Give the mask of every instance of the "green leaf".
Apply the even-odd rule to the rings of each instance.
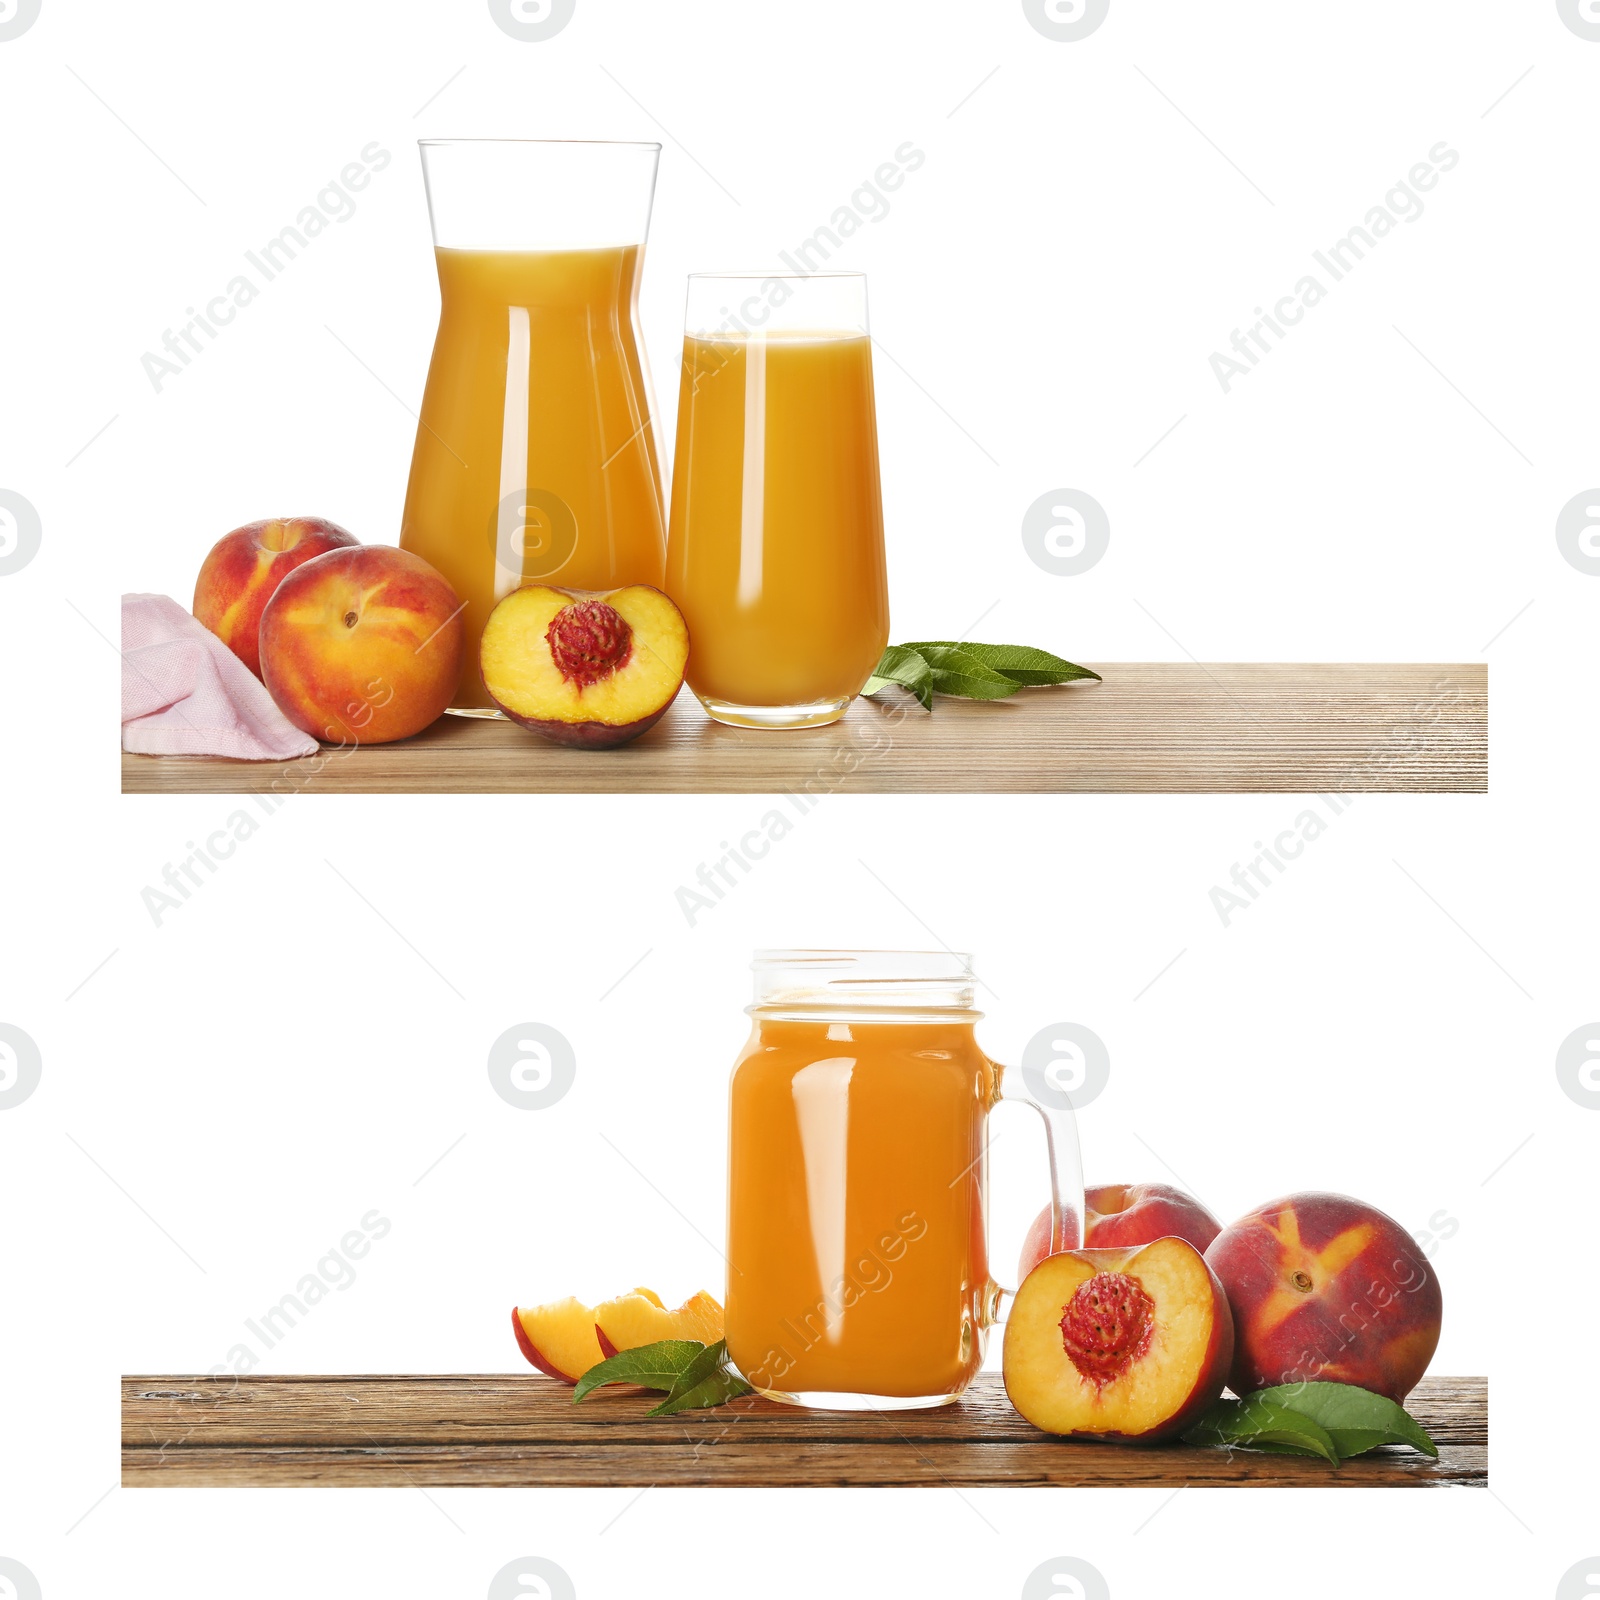
[[[898,684],[913,693],[926,710],[932,710],[932,672],[927,662],[914,647],[891,645],[884,653],[861,693],[873,695],[891,684]]]
[[[1328,1433],[1315,1420],[1258,1393],[1242,1399],[1219,1399],[1183,1437],[1185,1442],[1196,1445],[1269,1449],[1276,1452],[1320,1457],[1337,1467],[1340,1458]]]
[[[1439,1450],[1429,1436],[1402,1407],[1387,1397],[1352,1385],[1327,1382],[1309,1382],[1283,1385],[1256,1392],[1251,1398],[1288,1406],[1320,1425],[1329,1435],[1342,1460],[1386,1444],[1406,1444],[1435,1459]]]
[[[979,700],[1002,699],[1014,694],[1022,685],[988,666],[960,645],[936,643],[918,647],[918,652],[932,670],[932,690],[937,693]]]
[[[626,1383],[669,1392],[684,1372],[707,1348],[702,1342],[691,1340],[665,1340],[619,1352],[590,1368],[577,1383],[573,1398],[576,1403],[601,1386],[613,1383]]]
[[[647,1414],[653,1416],[671,1415],[682,1410],[711,1408],[752,1392],[751,1387],[724,1368],[718,1368],[698,1383],[680,1394],[674,1393]]]
[[[665,1399],[647,1414],[651,1416],[670,1415],[683,1410],[713,1407],[751,1391],[750,1387],[726,1368],[726,1342],[720,1341],[714,1345],[703,1348],[682,1372]]]
[[[932,650],[957,649],[977,659],[981,664],[1023,686],[1053,685],[1083,679],[1102,680],[1099,674],[1040,649],[1021,645],[982,644],[964,641],[914,642],[898,647],[924,653]]]
[[[911,690],[925,709],[931,710],[933,693],[972,699],[993,700],[1007,698],[1023,687],[1059,684],[1082,679],[1100,680],[1099,674],[1035,647],[944,641],[928,641],[889,646],[862,692],[874,695],[892,683]]]

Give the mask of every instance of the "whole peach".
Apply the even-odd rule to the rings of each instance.
[[[1303,1381],[1331,1381],[1369,1389],[1401,1403],[1427,1370],[1441,1333],[1442,1295],[1437,1277],[1418,1244],[1397,1221],[1372,1206],[1343,1195],[1311,1191],[1268,1203],[1223,1229],[1205,1255],[1224,1287],[1233,1310],[1236,1338],[1230,1385],[1240,1395],[1258,1388]]]
[[[1178,1188],[1162,1183],[1099,1186],[1085,1191],[1087,1225],[1082,1243],[1089,1248],[1121,1248],[1141,1246],[1164,1236],[1180,1237],[1203,1253],[1220,1230],[1221,1224],[1205,1206]],[[1050,1253],[1050,1213],[1047,1205],[1029,1228],[1019,1266],[1019,1280]]]
[[[332,743],[371,745],[404,738],[423,730],[445,711],[456,691],[464,645],[462,608],[451,585],[421,558],[388,545],[329,551],[299,567],[283,580],[263,613],[260,638],[263,679],[277,705],[292,722],[315,737]]]
[[[192,610],[195,617],[225,644],[260,678],[259,631],[262,612],[283,578],[302,564],[333,549],[359,545],[354,536],[335,523],[316,517],[270,518],[240,526],[217,541],[207,556],[198,575]]]

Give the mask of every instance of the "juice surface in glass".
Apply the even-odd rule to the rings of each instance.
[[[833,720],[862,688],[887,644],[889,625],[870,340],[864,333],[810,329],[685,338],[670,524],[667,590],[686,616],[692,641],[687,681],[715,717],[778,726]],[[763,719],[761,708],[799,708],[788,718]]]
[[[788,1020],[756,1011],[753,1034],[734,1071],[731,1089],[727,1339],[731,1360],[753,1385],[780,1398],[872,1396],[932,1402],[961,1393],[981,1365],[991,1292],[984,1231],[985,1117],[999,1093],[998,1072],[975,1043],[972,1020]]]
[[[424,394],[399,543],[440,570],[463,603],[467,647],[455,710],[488,709],[491,705],[478,674],[478,643],[489,612],[501,597],[528,581],[599,590],[631,583],[662,585],[665,539],[661,475],[650,411],[650,392],[638,345],[634,313],[643,247],[556,250],[436,248],[442,313]]]

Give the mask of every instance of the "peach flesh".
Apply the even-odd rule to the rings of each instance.
[[[584,600],[566,607],[555,615],[545,633],[554,663],[564,680],[586,688],[625,666],[632,656],[633,634],[628,622],[610,605],[601,600]]]
[[[561,1382],[574,1384],[576,1380],[557,1370],[534,1345],[526,1333],[519,1310],[514,1307],[512,1311],[512,1324],[517,1345],[526,1360],[544,1374]]]
[[[653,1294],[637,1290],[633,1296],[625,1296],[596,1308],[596,1336],[603,1355],[611,1356],[621,1349],[629,1349],[667,1339],[690,1339],[711,1345],[723,1337],[723,1310],[718,1301],[702,1290],[673,1311],[665,1308]]]

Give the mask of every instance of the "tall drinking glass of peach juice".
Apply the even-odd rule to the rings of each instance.
[[[440,319],[419,420],[399,543],[446,576],[463,606],[467,645],[454,713],[497,716],[479,676],[478,645],[489,612],[508,592],[529,582],[594,590],[663,582],[666,521],[650,383],[638,327],[637,297],[659,145],[453,139],[421,142],[441,298]]]
[[[686,616],[692,641],[687,680],[712,718],[737,725],[785,729],[836,721],[863,687],[887,645],[889,622],[871,355],[863,275],[817,274],[809,277],[695,275],[690,281],[670,519],[667,590]]]
[[[755,1388],[779,1401],[822,1409],[912,1409],[958,1399],[982,1364],[987,1334],[1007,1294],[990,1274],[986,1238],[989,1115],[1003,1097],[1030,1103],[1046,1122],[1056,1249],[1076,1247],[1083,1210],[1081,1166],[1070,1106],[1043,1104],[1012,1088],[975,1039],[974,978],[967,957],[940,952],[796,952],[758,952],[752,1034],[733,1071],[730,1098],[730,1167],[726,1333],[730,1361]]]

